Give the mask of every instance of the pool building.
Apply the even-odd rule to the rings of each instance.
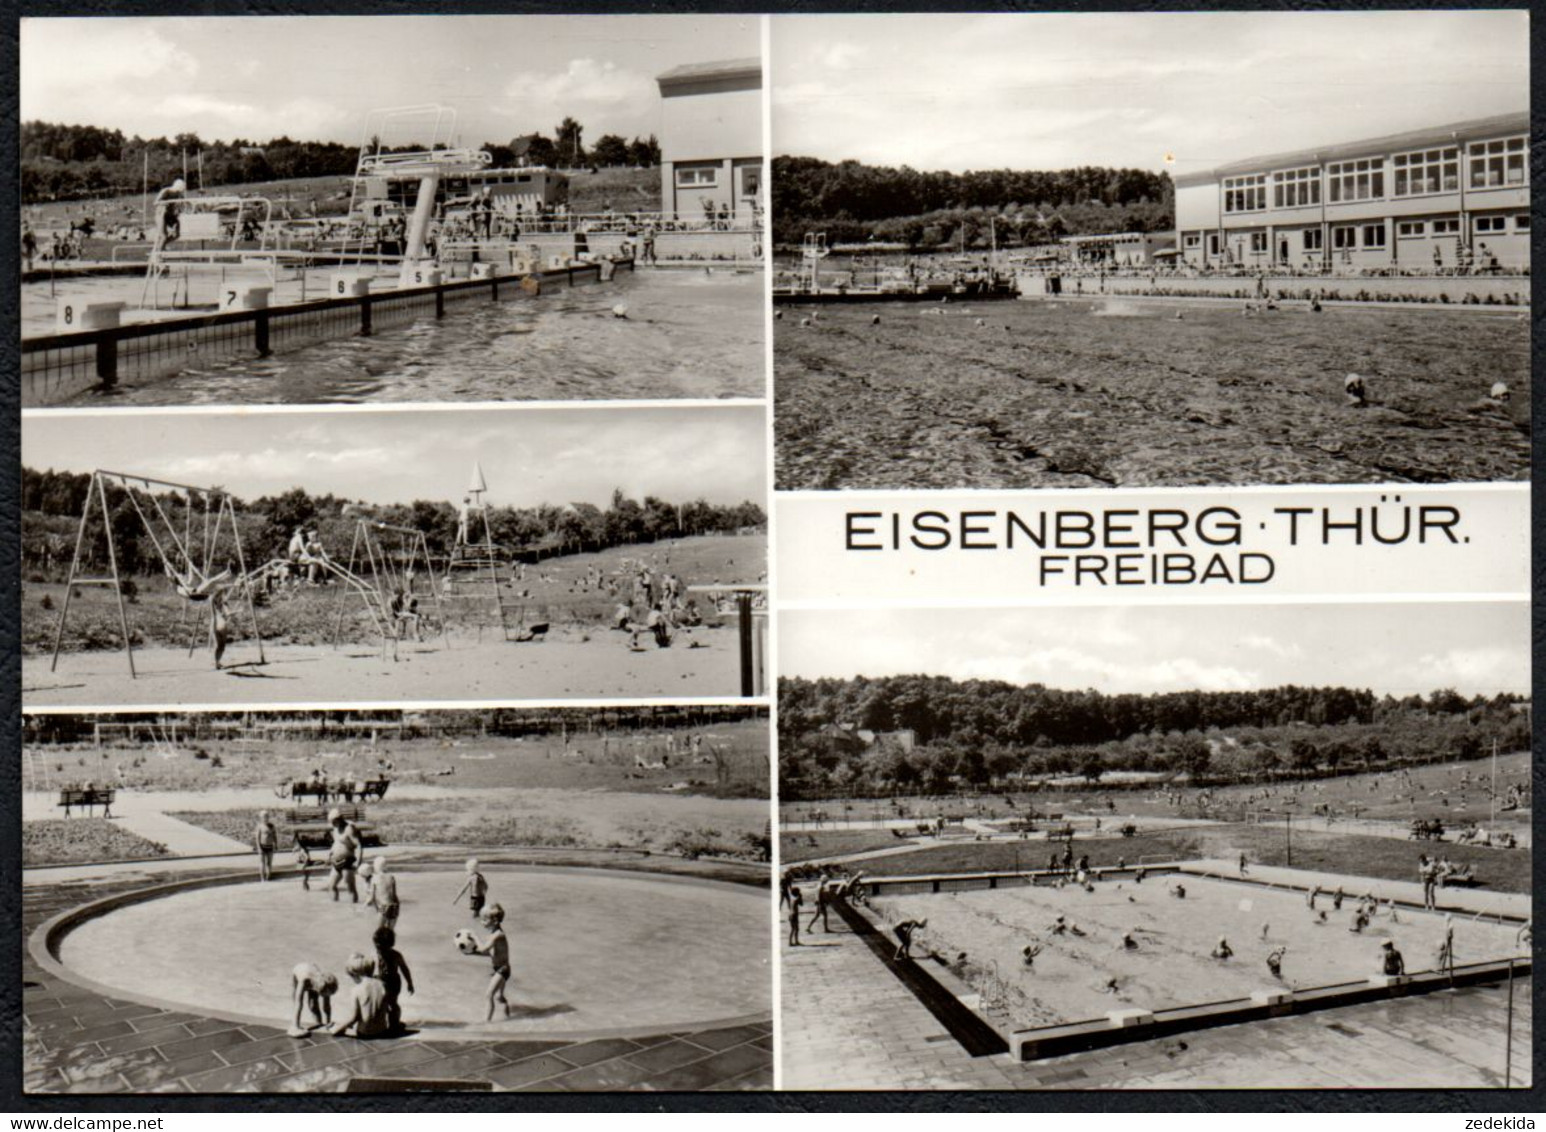
[[[1316,270],[1429,269],[1517,270],[1528,267],[1530,242],[1529,115],[1521,112],[1376,138],[1248,159],[1174,178],[1178,252],[1183,262],[1199,268],[1236,266]]]
[[[747,226],[762,204],[763,141],[761,59],[752,58],[679,66],[657,77],[662,100],[661,160],[663,212],[684,221],[700,221],[712,216],[732,218],[737,227]]]

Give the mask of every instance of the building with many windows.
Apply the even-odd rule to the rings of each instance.
[[[1431,269],[1516,270],[1528,266],[1530,237],[1529,166],[1529,117],[1521,113],[1458,123],[1391,136],[1257,158],[1175,178],[1177,248],[1183,261],[1198,267],[1238,266],[1316,270]]]
[[[657,77],[663,103],[661,136],[662,210],[685,221],[705,220],[709,214],[727,213],[743,224],[762,203],[763,142],[760,58],[680,66]]]

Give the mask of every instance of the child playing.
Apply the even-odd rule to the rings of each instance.
[[[398,1000],[404,987],[410,995],[415,993],[411,971],[403,957],[395,948],[395,932],[391,926],[384,925],[377,928],[373,934],[373,945],[375,950],[374,967],[375,975],[383,984],[389,1029],[396,1033],[402,1029],[401,1011]]]
[[[511,974],[508,940],[502,928],[504,911],[497,902],[483,910],[482,923],[492,932],[487,939],[480,942],[471,954],[488,955],[491,960],[492,973],[488,987],[488,1006],[487,1021],[493,1021],[496,1002],[503,1006],[504,1017],[510,1016],[510,1006],[505,997],[505,987]]]
[[[335,975],[323,973],[315,964],[303,962],[297,965],[292,971],[292,996],[294,1007],[293,1025],[288,1032],[291,1037],[305,1036],[313,1029],[331,1025],[331,997],[339,989]],[[308,1026],[302,1025],[302,1015],[307,1009],[311,1012],[314,1022]]]
[[[1281,966],[1283,957],[1286,953],[1287,947],[1279,947],[1268,954],[1266,958],[1266,964],[1273,977],[1281,980],[1282,976]]]
[[[351,995],[349,1016],[333,1027],[332,1034],[340,1037],[353,1027],[355,1037],[368,1038],[385,1036],[389,1030],[385,989],[381,980],[376,977],[374,964],[362,954],[354,953],[348,961],[345,969],[355,984]]]
[[[395,877],[390,874],[385,857],[379,857],[374,860],[370,878],[370,888],[367,905],[376,909],[380,917],[379,926],[388,929],[395,929],[400,909]]]
[[[271,879],[273,858],[278,838],[277,830],[270,818],[269,811],[260,811],[254,834],[254,846],[259,856],[259,864],[260,880],[265,882]]]
[[[466,881],[453,899],[453,904],[460,900],[463,894],[467,893],[470,912],[474,919],[480,919],[487,893],[487,881],[479,871],[479,861],[475,859],[468,859],[465,866],[468,876]]]
[[[312,859],[308,849],[297,839],[295,843],[295,864],[301,878],[303,890],[309,891],[309,869],[312,863]]]
[[[927,926],[927,920],[905,920],[895,925],[893,930],[899,942],[898,948],[893,959],[911,958],[910,949],[914,934]]]

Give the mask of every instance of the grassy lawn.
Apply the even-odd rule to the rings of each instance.
[[[1345,834],[1295,830],[1292,840],[1292,867],[1415,882],[1418,854],[1438,851],[1460,866],[1471,865],[1489,889],[1519,893],[1531,892],[1531,854],[1522,850],[1500,850],[1445,843],[1437,848],[1430,843]],[[1257,865],[1289,866],[1283,830],[1244,825],[1230,825],[1119,838],[1078,840],[1074,845],[1076,856],[1087,853],[1093,866],[1206,857],[1233,860],[1242,850]],[[863,861],[863,871],[878,876],[1044,868],[1057,843],[1030,840],[1018,842],[965,842],[928,847],[909,853]]]
[[[24,867],[44,865],[143,859],[167,856],[166,847],[124,830],[105,818],[86,817],[82,818],[40,820],[24,822],[22,826],[22,863]]]
[[[461,795],[440,799],[389,800],[365,806],[366,818],[386,845],[443,844],[471,847],[544,846],[583,848],[632,848],[686,856],[711,855],[766,860],[762,838],[766,823],[766,804],[757,801],[533,790]],[[258,810],[244,808],[221,811],[187,811],[174,814],[181,820],[244,842],[249,841]],[[287,842],[284,826],[288,804],[277,802],[271,813],[281,826],[282,843]]]
[[[1339,814],[1350,814],[1355,806],[1362,818],[1407,822],[1413,817],[1438,817],[1457,827],[1461,819],[1487,822],[1489,809],[1486,787],[1491,775],[1491,758],[1413,766],[1407,770],[1360,773],[1305,782],[1301,791],[1292,783],[1208,787],[1214,816],[1250,808],[1307,813],[1323,802]],[[940,814],[966,816],[989,820],[1021,816],[1032,812],[1101,814],[1112,820],[1129,815],[1152,817],[1209,817],[1198,808],[1196,787],[1175,787],[1181,803],[1166,801],[1161,784],[1144,790],[1083,787],[1031,792],[990,792],[877,800],[864,798],[784,803],[780,808],[786,820],[810,820],[817,810],[832,818],[869,819],[911,817],[930,819]],[[1531,771],[1529,752],[1499,753],[1497,775],[1500,797],[1510,783],[1528,784]],[[1498,826],[1530,823],[1528,810],[1498,815]]]
[[[780,834],[780,858],[782,863],[789,864],[822,857],[896,847],[906,844],[906,840],[896,837],[890,830],[854,830],[807,833],[799,832]]]
[[[30,747],[59,780],[110,781],[131,789],[197,791],[277,786],[305,779],[317,768],[331,781],[371,779],[385,773],[395,783],[418,782],[465,789],[512,787],[657,794],[683,780],[695,784],[679,793],[766,798],[769,789],[767,720],[754,717],[697,728],[628,730],[558,736],[391,739],[389,734],[376,744],[360,738],[189,741],[165,729],[160,749],[145,743]],[[688,763],[687,739],[701,735],[705,752],[718,751],[727,766],[724,787],[717,784],[715,766]],[[636,755],[653,764],[665,757],[667,740],[674,740],[677,753],[668,767],[645,770],[635,766]]]

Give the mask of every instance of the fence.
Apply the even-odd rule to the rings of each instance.
[[[259,310],[230,311],[25,339],[21,348],[22,406],[43,407],[64,403],[93,388],[149,381],[174,375],[192,366],[208,366],[293,351],[316,343],[402,327],[424,318],[444,318],[448,305],[478,300],[495,302],[530,295],[521,277],[486,277],[345,298],[333,298]],[[527,277],[541,284],[575,284],[603,279],[603,265],[594,263],[544,270]],[[632,269],[631,260],[615,265]]]

